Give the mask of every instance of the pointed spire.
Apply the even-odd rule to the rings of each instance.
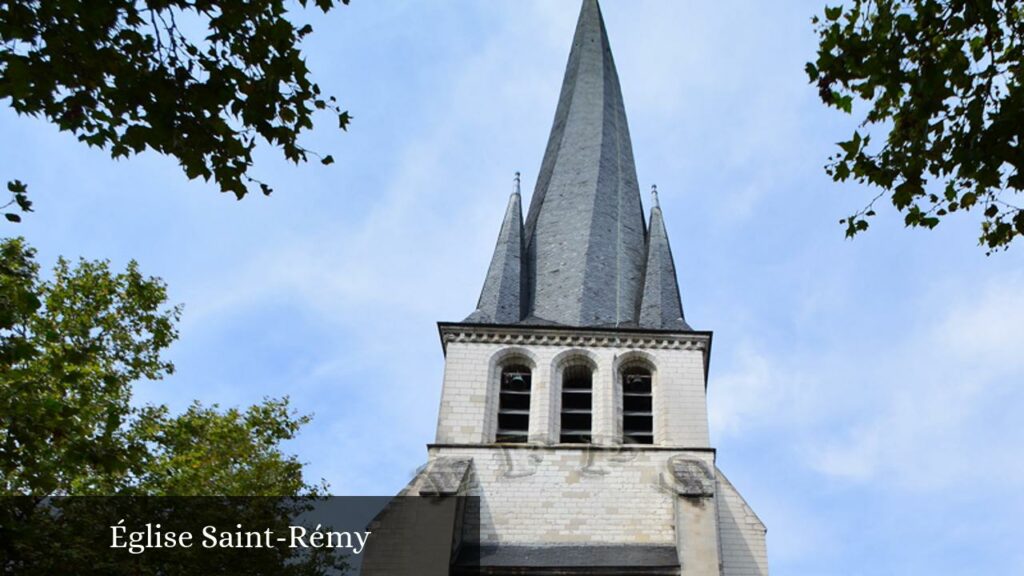
[[[529,313],[534,321],[576,326],[602,326],[635,325],[643,271],[645,228],[633,155],[621,90],[598,0],[584,0],[581,11],[550,136],[525,225]]]
[[[690,330],[684,319],[675,270],[657,195],[657,187],[653,185],[650,231],[645,223],[621,89],[598,0],[583,0],[551,132],[524,226],[522,219],[519,176],[517,172],[512,194],[478,306],[467,322],[585,327],[636,327],[672,330]]]
[[[691,330],[684,317],[674,262],[657,193],[657,186],[652,188],[652,205],[647,247],[646,269],[639,318],[639,325],[644,328],[671,330]]]
[[[523,228],[520,187],[520,172],[515,173],[513,192],[510,197],[493,256],[478,303],[477,309],[464,321],[478,323],[514,324],[521,320]]]

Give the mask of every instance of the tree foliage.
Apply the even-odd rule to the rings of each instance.
[[[321,156],[301,146],[298,138],[311,127],[317,110],[333,112],[339,127],[345,130],[351,117],[312,81],[298,44],[313,30],[309,24],[298,27],[288,20],[285,0],[220,1],[214,0],[18,0],[0,2],[0,101],[7,100],[17,113],[43,117],[87,144],[108,150],[115,159],[149,150],[175,157],[189,178],[213,179],[222,190],[242,199],[253,185],[268,195],[273,189],[249,174],[258,139],[280,148],[287,159],[299,164],[315,154],[325,165],[334,161],[330,156]],[[312,0],[325,13],[334,7],[338,0]]]
[[[286,400],[268,400],[244,411],[194,405],[183,414],[173,417],[165,406],[133,406],[132,385],[140,379],[157,380],[173,372],[173,366],[161,354],[175,339],[180,308],[167,306],[166,288],[159,279],[144,277],[134,261],[121,273],[113,273],[108,262],[83,260],[74,265],[60,258],[49,281],[41,279],[34,251],[18,239],[0,241],[0,495],[93,495],[118,494],[191,495],[276,495],[315,494],[321,488],[304,483],[301,463],[280,451],[280,442],[293,438],[308,418],[293,415]]]
[[[4,204],[0,204],[0,210],[7,209],[13,206],[17,208],[22,212],[32,212],[32,202],[28,199],[27,192],[27,185],[17,180],[15,180],[7,183],[7,188],[12,196],[10,200]],[[21,216],[16,212],[10,211],[3,214],[7,221],[16,223],[21,221]]]
[[[1011,0],[853,0],[844,5],[825,8],[824,16],[813,18],[820,42],[816,61],[807,64],[807,72],[825,104],[848,113],[864,108],[867,112],[851,138],[839,143],[840,150],[825,168],[835,181],[853,180],[881,188],[876,200],[887,194],[895,208],[904,214],[906,226],[932,228],[953,211],[974,211],[981,214],[980,242],[990,252],[1005,248],[1024,231],[1024,210],[1014,201],[1024,188],[1024,90],[1020,89],[1024,74],[1024,4]],[[849,237],[869,228],[867,218],[874,215],[875,200],[843,221]]]
[[[201,496],[215,494],[259,496],[280,496],[324,493],[323,486],[309,486],[303,480],[301,462],[280,452],[280,442],[292,439],[303,425],[309,422],[309,416],[294,417],[289,408],[287,400],[268,400],[245,410],[229,409],[222,412],[195,402],[184,414],[172,418],[165,407],[147,408],[137,428],[141,437],[155,445],[135,487],[145,494],[175,496]]]

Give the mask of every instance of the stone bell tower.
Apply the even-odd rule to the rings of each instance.
[[[706,401],[707,369],[713,334],[692,329],[684,318],[675,266],[656,192],[645,221],[619,80],[597,0],[584,0],[545,154],[524,222],[518,175],[476,309],[463,322],[438,324],[446,362],[436,441],[428,447],[429,461],[402,494],[475,496],[478,534],[472,542],[453,535],[451,573],[464,573],[467,554],[484,574],[624,574],[767,575],[765,527],[715,465],[716,452],[709,442]]]

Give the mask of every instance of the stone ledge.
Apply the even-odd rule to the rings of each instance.
[[[492,443],[485,444],[467,443],[432,443],[427,445],[428,450],[441,449],[490,449],[503,450],[507,449],[518,450],[567,450],[605,452],[618,452],[629,451],[642,452],[646,451],[657,452],[699,452],[716,454],[717,448],[707,447],[661,446],[651,445],[620,445],[570,444]]]
[[[707,353],[710,347],[712,332],[686,332],[647,330],[623,328],[566,328],[506,325],[485,325],[442,322],[438,324],[442,345],[446,350],[448,342],[482,343],[516,345],[643,348],[652,349],[676,349],[701,351]]]

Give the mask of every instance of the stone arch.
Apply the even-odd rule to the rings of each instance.
[[[627,443],[625,436],[626,403],[624,386],[627,372],[636,369],[642,369],[649,372],[651,380],[650,409],[652,421],[650,425],[650,432],[654,434],[649,443],[657,444],[657,425],[662,416],[656,408],[659,404],[655,399],[659,395],[658,388],[659,384],[658,365],[656,357],[648,352],[639,350],[631,350],[616,356],[613,365],[614,385],[613,394],[614,424],[614,435],[616,443]],[[634,400],[633,402],[645,402],[642,400]],[[634,419],[642,421],[641,416]]]
[[[598,368],[598,356],[591,351],[585,349],[573,348],[562,351],[554,356],[551,362],[553,373],[558,373],[568,365],[579,363],[586,364],[596,371]]]
[[[538,363],[536,354],[526,348],[511,346],[499,350],[492,354],[488,363],[488,377],[485,395],[485,420],[483,428],[483,443],[495,443],[497,435],[498,415],[500,400],[500,381],[503,368],[513,364],[520,364],[528,367],[535,375]]]
[[[549,390],[549,405],[550,439],[557,444],[567,440],[562,439],[563,425],[563,377],[566,371],[581,367],[589,372],[591,391],[588,404],[590,412],[589,423],[590,435],[586,443],[593,443],[594,427],[593,417],[595,398],[595,385],[599,380],[601,373],[597,355],[588,350],[576,348],[562,351],[553,358],[551,364],[551,374]]]
[[[533,352],[526,348],[515,346],[510,346],[499,350],[493,353],[490,358],[489,364],[492,369],[499,366],[507,363],[510,361],[520,361],[534,369],[537,367],[537,356]]]
[[[631,350],[617,355],[614,361],[614,368],[617,373],[627,367],[637,365],[645,366],[653,372],[657,371],[657,361],[656,357],[648,352],[639,350]]]

